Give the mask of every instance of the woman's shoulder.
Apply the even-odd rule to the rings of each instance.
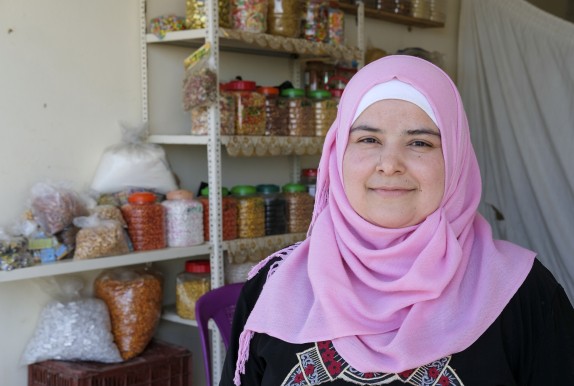
[[[564,290],[563,289],[549,269],[544,266],[538,259],[535,259],[530,272],[517,292],[515,297],[522,298],[522,300],[552,300],[558,291]]]

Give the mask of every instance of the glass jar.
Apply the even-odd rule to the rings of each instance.
[[[301,170],[301,174],[300,179],[301,184],[305,185],[309,194],[314,197],[315,196],[317,179],[317,172],[318,172],[316,168],[307,168]]]
[[[210,290],[211,285],[210,270],[210,260],[188,260],[185,264],[185,270],[179,273],[176,278],[176,313],[182,318],[195,320],[195,306],[198,299]]]
[[[303,37],[307,40],[314,42],[328,42],[328,16],[329,0],[306,0],[305,5]]]
[[[204,242],[203,219],[203,205],[198,201],[193,199],[193,193],[186,190],[176,190],[167,193],[166,200],[161,203],[166,208],[166,224],[167,246],[172,247],[186,247],[200,244]]]
[[[301,1],[285,0],[269,0],[268,5],[268,34],[277,35],[286,37],[295,38],[299,37],[301,32],[301,27],[303,12],[303,5]]]
[[[280,192],[280,188],[278,185],[270,184],[261,184],[256,187],[257,192],[261,195],[264,201],[265,217],[265,235],[274,235],[287,233],[287,218],[286,201]]]
[[[344,42],[344,22],[345,14],[339,7],[338,1],[330,1],[328,11],[328,39],[329,43],[337,45],[342,45]]]
[[[307,232],[312,218],[314,203],[314,198],[307,191],[304,184],[290,183],[283,186],[283,194],[287,203],[287,229],[289,233],[296,233]]]
[[[288,114],[288,120],[287,124],[290,137],[291,136],[314,136],[314,128],[312,125],[312,115],[311,104],[308,98],[305,97],[305,91],[302,89],[291,88],[282,90],[280,103],[286,107]]]
[[[265,96],[256,91],[256,83],[252,81],[231,81],[226,85],[226,89],[234,96],[235,102],[235,135],[264,135],[266,127],[265,112]]]
[[[289,135],[287,123],[288,119],[288,113],[285,105],[279,103],[279,89],[275,87],[261,87],[256,90],[265,96],[265,120],[266,124],[265,135],[282,136]]]
[[[316,136],[325,136],[336,117],[337,111],[337,107],[336,102],[332,100],[330,92],[325,90],[317,90],[309,92],[309,96],[312,104],[313,118],[313,125]]]
[[[206,6],[207,0],[186,0],[186,12],[185,25],[187,29],[202,29],[206,28],[207,17]],[[218,8],[219,26],[225,28],[231,28],[231,9],[229,0],[217,0]]]
[[[308,92],[320,89],[327,89],[331,79],[334,76],[335,68],[333,65],[326,63],[322,61],[308,61],[305,66],[304,73],[304,78],[305,90],[308,94]]]
[[[121,207],[122,214],[128,227],[128,231],[133,247],[134,251],[139,251],[161,249],[166,247],[165,212],[165,207],[156,201],[156,195],[149,192],[139,192],[131,194],[128,198],[128,203]]]
[[[237,201],[235,197],[229,195],[229,190],[223,186],[222,191],[222,240],[232,240],[237,238]],[[201,194],[198,198],[203,207],[204,239],[206,240],[210,240],[209,214],[209,188],[206,187],[201,190]]]
[[[253,238],[265,236],[265,213],[264,200],[256,191],[256,187],[251,185],[237,185],[232,188],[232,193],[237,200],[238,215],[237,218],[238,238]]]
[[[235,114],[236,110],[235,103],[235,99],[233,94],[220,87],[219,97],[220,129],[220,135],[235,135]],[[209,131],[208,118],[209,110],[209,106],[199,106],[191,109],[191,119],[192,123],[191,130],[191,135],[207,135]]]
[[[231,20],[232,28],[238,30],[255,33],[265,33],[267,29],[268,0],[231,0]]]

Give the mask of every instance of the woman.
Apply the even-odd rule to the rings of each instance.
[[[493,240],[489,225],[477,211],[481,192],[479,171],[462,102],[454,84],[444,72],[425,60],[408,56],[389,56],[369,64],[356,74],[345,89],[336,119],[327,136],[320,163],[314,217],[306,240],[267,258],[251,272],[236,309],[232,338],[220,385],[323,385],[557,385],[574,384],[574,311],[561,286],[535,258],[535,253],[508,242]]]

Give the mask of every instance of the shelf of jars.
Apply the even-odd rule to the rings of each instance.
[[[425,19],[397,13],[393,13],[382,10],[372,9],[365,7],[364,13],[366,18],[376,19],[405,25],[412,27],[431,28],[443,28],[445,24],[444,22],[430,19]],[[345,4],[341,3],[340,8],[346,13],[356,15],[357,13],[357,6],[352,4]]]
[[[222,145],[230,156],[270,156],[293,155],[317,155],[321,153],[325,137],[321,136],[306,137],[288,136],[221,136],[220,139]],[[150,135],[147,142],[165,145],[206,145],[208,142],[208,135]]]
[[[237,51],[243,53],[251,53],[259,55],[291,57],[311,57],[315,58],[326,57],[348,61],[359,60],[363,57],[360,49],[355,47],[308,41],[304,39],[283,37],[275,35],[220,28],[219,33],[219,48],[226,51]],[[167,32],[163,38],[152,34],[146,34],[146,40],[148,44],[160,43],[197,48],[205,43],[206,29],[198,29],[194,30],[187,30]]]

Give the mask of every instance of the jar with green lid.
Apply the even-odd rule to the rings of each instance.
[[[172,247],[186,247],[200,244],[204,242],[203,217],[203,207],[201,203],[194,199],[192,192],[185,190],[175,190],[167,193],[166,198],[162,203],[166,210],[166,224],[167,246]]]
[[[301,26],[303,14],[303,5],[302,1],[284,0],[268,0],[268,33],[270,34],[293,38],[299,38],[301,31]]]
[[[308,93],[312,104],[313,118],[313,125],[316,136],[325,136],[336,117],[337,111],[337,107],[336,102],[332,99],[330,91],[325,90],[315,90]]]
[[[210,269],[210,260],[188,260],[185,264],[185,270],[179,273],[176,278],[176,313],[182,318],[195,320],[195,305],[199,298],[210,290],[211,286]]]
[[[256,91],[257,87],[255,82],[251,81],[246,81],[239,80],[229,82],[225,87],[228,92],[232,93],[235,99],[235,135],[264,135],[266,127],[265,104],[265,96]]]
[[[287,233],[287,214],[286,201],[282,194],[279,186],[272,184],[261,184],[256,187],[257,192],[261,194],[264,201],[265,217],[265,235],[274,235]]]
[[[208,0],[186,0],[186,12],[185,25],[187,29],[202,29],[206,28],[207,18],[207,8]],[[218,7],[219,26],[225,28],[231,28],[231,6],[229,0],[217,0]]]
[[[265,119],[266,123],[265,136],[285,136],[289,135],[287,123],[288,119],[288,115],[287,106],[279,102],[280,92],[278,88],[274,87],[260,87],[256,90],[265,97]]]
[[[222,240],[232,240],[237,238],[237,199],[229,194],[229,190],[223,186],[222,191]],[[204,239],[210,241],[209,212],[209,188],[207,187],[201,189],[201,194],[198,198],[203,207]]]
[[[140,251],[161,249],[166,247],[165,212],[165,208],[158,202],[155,194],[148,192],[139,192],[129,195],[128,199],[128,203],[121,207],[122,214],[126,222],[129,236],[132,243],[134,251]]]
[[[312,123],[312,112],[310,100],[305,95],[304,89],[294,88],[282,90],[280,103],[286,106],[288,113],[288,121],[287,123],[290,136],[314,136],[314,129]]]
[[[305,185],[296,183],[290,183],[283,186],[282,191],[287,203],[287,225],[288,233],[296,233],[307,232],[312,218],[314,203],[314,198],[308,193]]]
[[[231,8],[231,28],[238,30],[255,33],[265,33],[267,29],[268,0],[230,0]]]
[[[257,192],[255,186],[249,185],[237,185],[232,188],[232,194],[237,200],[238,213],[237,218],[238,238],[253,238],[265,236],[265,211],[264,200]]]

